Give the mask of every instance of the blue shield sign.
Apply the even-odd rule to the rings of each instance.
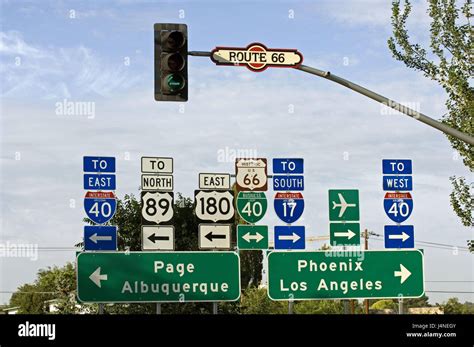
[[[304,210],[304,199],[302,193],[276,193],[274,200],[274,208],[277,215],[283,222],[289,223],[293,223],[298,220],[301,216]]]
[[[90,191],[86,193],[84,201],[84,206],[87,216],[94,222],[98,224],[103,224],[109,221],[114,215],[116,211],[116,198],[114,192],[92,192]]]
[[[305,249],[305,226],[275,226],[274,243],[274,249]]]
[[[83,159],[83,172],[106,173],[115,173],[115,157],[100,157],[85,156]]]
[[[407,248],[414,248],[414,225],[387,225],[384,227],[385,241],[385,248],[394,248],[398,249]]]
[[[116,190],[116,178],[115,174],[84,174],[84,190]]]
[[[383,176],[383,190],[386,191],[410,191],[413,189],[412,176],[397,176],[394,175],[390,176]]]
[[[386,193],[384,200],[384,209],[388,217],[393,221],[397,223],[401,223],[408,219],[412,212],[413,208],[413,201],[410,193]]]
[[[304,175],[273,175],[273,187],[274,191],[304,191]]]
[[[278,174],[303,174],[304,172],[304,162],[302,158],[297,158],[289,159],[291,158],[286,159],[274,158],[273,161],[273,173]]]
[[[405,174],[412,174],[412,160],[408,159],[383,159],[382,162],[382,166],[383,174],[392,174],[396,175]]]
[[[117,251],[117,226],[84,226],[84,250],[104,250]]]

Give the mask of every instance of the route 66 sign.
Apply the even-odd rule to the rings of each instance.
[[[392,220],[397,223],[401,223],[408,219],[412,212],[413,208],[413,202],[412,197],[410,193],[386,193],[384,200],[384,209],[388,217]]]
[[[302,193],[276,193],[274,200],[274,208],[277,215],[282,221],[288,223],[292,223],[298,220],[301,216],[304,210],[304,201]]]
[[[103,224],[107,222],[114,216],[116,209],[116,198],[114,192],[98,192],[90,191],[86,193],[84,201],[84,206],[87,216],[94,222],[98,224]]]
[[[172,192],[141,192],[142,212],[142,224],[147,225],[154,225],[161,224],[167,222],[171,220],[173,216],[173,201],[174,196]]]
[[[267,158],[246,159],[238,158],[236,161],[236,183],[238,191],[267,191]]]
[[[234,198],[233,191],[229,190],[221,191],[217,191],[195,190],[195,213],[197,218],[201,221],[224,222],[228,222],[233,221],[235,213],[233,202]]]

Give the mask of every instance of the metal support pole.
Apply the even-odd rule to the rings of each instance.
[[[324,78],[339,84],[385,105],[409,116],[442,132],[446,134],[454,137],[470,145],[474,145],[474,137],[468,134],[462,132],[434,119],[427,116],[422,113],[402,105],[397,102],[354,83],[332,74],[328,71],[321,70],[304,65],[301,65],[295,69]],[[188,56],[209,57],[211,56],[211,52],[205,51],[189,51]]]
[[[156,303],[156,313],[157,315],[161,315],[162,314],[161,307],[161,303]]]
[[[404,314],[404,303],[403,298],[399,298],[399,314],[402,315]]]
[[[216,315],[218,314],[218,304],[219,303],[215,302],[213,304],[213,314]]]
[[[350,314],[349,301],[350,300],[343,300],[344,308],[344,314]]]
[[[368,231],[369,230],[365,229],[364,234],[364,245],[365,250],[368,250],[369,246],[368,245]],[[369,300],[367,299],[364,300],[365,308],[365,313],[368,314],[369,314]]]
[[[372,91],[359,85],[332,74],[328,71],[321,70],[304,65],[300,65],[297,69],[332,81],[381,103],[432,127],[446,134],[454,137],[471,145],[474,145],[474,137],[450,127],[447,125],[429,117],[417,111],[402,105],[397,102]]]
[[[294,302],[293,300],[289,300],[288,303],[288,314],[294,314]]]
[[[104,304],[100,303],[98,305],[98,314],[102,315],[103,313],[104,315]]]

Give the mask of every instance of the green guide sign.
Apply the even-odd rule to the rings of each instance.
[[[239,300],[240,295],[240,262],[238,254],[234,252],[95,252],[87,252],[78,254],[77,261],[77,280],[78,290],[77,295],[80,301],[87,302],[192,302],[229,301]]]

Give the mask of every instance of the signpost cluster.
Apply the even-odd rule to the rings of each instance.
[[[84,173],[83,180],[83,186],[86,191],[84,202],[84,207],[87,217],[95,224],[84,226],[84,251],[113,251],[117,249],[117,226],[105,226],[115,214],[117,205],[114,191],[116,188],[116,178],[115,174],[116,168],[116,162],[114,157],[97,157],[85,156],[83,159],[83,169]]]
[[[201,250],[227,250],[231,249],[232,229],[235,213],[234,204],[234,192],[231,190],[229,174],[210,173],[201,173],[199,176],[199,190],[195,190],[195,215],[199,223],[198,228],[198,245]]]
[[[198,224],[198,238],[199,252],[176,251],[175,242],[173,179],[173,157],[141,157],[141,252],[117,252],[117,227],[106,225],[115,213],[117,205],[115,194],[115,157],[84,157],[84,187],[87,191],[84,204],[87,215],[96,225],[84,227],[84,251],[77,256],[77,297],[81,302],[112,303],[157,302],[157,312],[161,311],[160,302],[213,302],[217,314],[217,302],[238,300],[241,292],[239,255],[233,249],[232,239],[235,210],[246,224],[238,224],[236,234],[237,250],[269,250],[268,225],[257,225],[267,211],[268,167],[267,158],[237,158],[235,165],[235,185],[237,197],[232,189],[230,173],[199,173],[199,189],[195,191],[194,211]],[[273,300],[287,300],[292,304],[293,300],[420,297],[424,292],[423,269],[423,253],[418,250],[366,251],[360,250],[360,228],[359,191],[355,189],[331,189],[328,193],[329,199],[330,243],[333,249],[326,251],[305,251],[305,227],[293,224],[301,218],[305,207],[302,192],[304,188],[304,160],[299,158],[274,158],[273,165],[274,210],[285,226],[274,226],[274,249],[268,253],[268,296]],[[397,225],[385,227],[385,248],[413,248],[413,226],[399,225],[410,215],[412,208],[411,195],[405,191],[412,189],[411,160],[383,160],[383,188],[393,190],[387,193],[384,204],[386,213]]]
[[[142,252],[117,252],[115,247],[115,252],[83,252],[77,256],[77,297],[81,302],[112,303],[125,303],[152,302],[157,303],[157,312],[161,311],[160,302],[207,302],[234,301],[239,299],[241,290],[240,279],[240,259],[236,252],[175,252],[175,239],[173,221],[173,159],[161,157],[143,157],[141,161],[142,183],[141,205],[142,219]],[[200,177],[202,191],[197,191],[196,210],[198,217],[206,223],[200,225],[200,249],[230,249],[230,229],[215,228],[218,222],[232,222],[234,214],[233,196],[230,190],[230,176],[226,174],[209,177]],[[214,305],[216,313],[218,307]]]
[[[173,158],[163,157],[141,157],[141,215],[142,219],[141,232],[141,246],[143,251],[173,251],[175,248],[175,232],[172,220],[174,215],[173,172]]]
[[[275,249],[305,249],[305,227],[291,225],[301,217],[304,210],[304,199],[301,191],[304,191],[304,161],[300,158],[287,159],[273,158],[273,188],[276,193],[274,200],[274,208],[277,215],[281,220],[287,224],[286,226],[275,226],[275,230],[274,239]]]
[[[329,190],[329,204],[330,236],[330,244],[333,246],[360,246],[360,226],[359,195],[359,191],[355,189],[335,190]]]
[[[237,247],[241,250],[259,250],[268,249],[269,243],[268,226],[264,225],[254,225],[263,218],[267,210],[268,205],[265,193],[268,189],[267,162],[267,158],[257,158],[253,159],[237,158],[235,163],[236,187],[238,193],[236,201],[237,210],[241,219],[248,224],[237,224]]]
[[[384,209],[387,215],[397,225],[385,225],[384,230],[385,248],[394,248],[399,249],[414,248],[414,225],[402,225],[400,224],[408,219],[412,212],[413,208],[413,201],[410,192],[413,188],[412,175],[412,161],[404,159],[382,159],[383,183],[383,191],[390,191],[385,194],[384,203]]]

